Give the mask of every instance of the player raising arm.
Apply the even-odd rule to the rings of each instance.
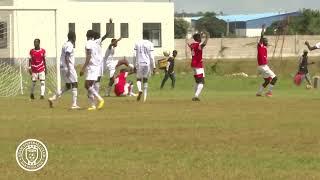
[[[94,86],[95,81],[98,79],[98,74],[100,70],[101,60],[103,60],[99,57],[98,50],[98,46],[96,42],[94,40],[95,32],[91,30],[88,30],[86,35],[88,40],[86,44],[85,51],[86,49],[86,60],[81,70],[80,75],[81,77],[86,72],[85,88],[87,89],[88,93],[88,97],[91,105],[88,109],[88,110],[92,110],[101,109],[104,105],[104,101],[103,99],[98,93],[95,89]],[[95,98],[97,98],[98,102],[98,107],[96,108],[95,102]]]
[[[195,86],[195,94],[193,98],[192,97],[192,101],[200,101],[199,97],[204,86],[205,82],[205,75],[203,61],[203,49],[207,44],[209,36],[210,35],[206,32],[204,33],[197,33],[193,35],[193,38],[194,42],[188,45],[191,50],[192,57],[191,66],[194,72]],[[205,37],[205,39],[202,43],[202,35],[206,36]]]
[[[262,94],[265,88],[269,85],[269,89],[267,93],[266,92],[266,96],[271,97],[272,95],[272,90],[277,81],[278,78],[277,77],[271,69],[269,68],[268,63],[268,52],[267,54],[268,39],[264,37],[265,25],[264,26],[263,24],[262,29],[260,40],[257,46],[257,51],[258,51],[257,55],[258,67],[257,69],[260,75],[261,74],[263,76],[264,80],[264,82],[260,87],[256,95],[257,96],[262,96]]]
[[[118,67],[122,65],[129,67],[129,63],[125,58],[121,60],[117,60],[114,58],[115,50],[118,45],[118,42],[122,39],[121,37],[118,39],[112,39],[111,42],[108,47],[105,54],[104,60],[106,64],[106,66],[109,72],[109,82],[106,88],[105,96],[110,96],[110,94],[112,87],[114,83],[115,77],[115,72],[117,68]]]
[[[46,66],[46,53],[45,49],[41,48],[40,47],[40,39],[35,39],[34,42],[34,48],[30,50],[29,69],[29,71],[32,77],[32,82],[30,98],[33,99],[31,100],[35,99],[34,95],[34,91],[37,80],[39,80],[41,84],[40,89],[40,99],[44,99],[45,90],[45,86]]]
[[[111,26],[110,26],[103,37],[100,37],[100,33],[96,32],[95,33],[94,41],[95,41],[98,46],[97,45],[98,50],[98,54],[101,63],[99,69],[101,70],[98,73],[98,79],[95,81],[94,86],[94,87],[98,94],[100,89],[100,83],[102,75],[103,77],[105,63],[104,63],[102,51],[102,42],[107,38],[111,31]],[[112,23],[112,19],[110,17],[109,22],[110,23]]]

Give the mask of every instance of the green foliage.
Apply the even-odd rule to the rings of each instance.
[[[319,35],[320,33],[320,11],[318,10],[305,9],[301,11],[301,16],[292,17],[291,16],[289,20],[281,21],[274,22],[271,26],[267,28],[266,34],[268,35],[272,35],[277,33],[280,34],[286,34],[291,35],[295,34],[306,35]],[[287,26],[287,29],[283,28]]]
[[[212,37],[221,37],[225,34],[227,26],[226,22],[217,18],[216,19],[216,14],[213,12],[206,12],[203,17],[196,22],[196,29],[200,31],[205,31],[209,32],[211,38]]]
[[[174,21],[174,25],[175,37],[176,39],[180,39],[185,38],[187,33],[190,26],[190,24],[186,21],[183,19],[179,18],[175,18]]]
[[[204,14],[204,12],[200,12],[202,11],[195,13],[181,12],[182,13],[175,12],[175,17],[188,17],[203,16]]]

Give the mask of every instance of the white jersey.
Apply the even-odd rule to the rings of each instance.
[[[106,63],[106,64],[110,64],[113,60],[114,61],[115,48],[112,46],[110,48],[108,47],[106,51],[104,59],[105,59]]]
[[[101,65],[103,58],[102,60],[101,50],[101,46],[96,43],[96,41],[92,40],[88,40],[86,44],[86,50],[91,50],[91,56],[88,66],[94,66],[98,67]]]
[[[100,59],[103,59],[102,48],[102,38],[101,38],[94,40],[97,45],[97,50],[98,54],[100,57]]]
[[[317,48],[318,49],[320,49],[320,42],[319,42],[315,45]]]
[[[60,60],[60,64],[62,68],[67,68],[67,66],[65,57],[68,52],[70,54],[69,59],[67,59],[68,62],[69,60],[69,67],[74,67],[75,65],[74,49],[74,45],[69,41],[65,42],[62,48]]]
[[[137,67],[142,66],[148,66],[152,68],[155,68],[154,51],[154,47],[153,43],[148,40],[140,40],[142,41],[138,41],[135,45],[135,49],[134,47],[135,53],[136,62],[135,63]]]
[[[95,40],[94,40],[97,45],[97,51],[100,61],[100,65],[102,66],[103,65],[103,61],[102,46],[102,38],[100,38]]]

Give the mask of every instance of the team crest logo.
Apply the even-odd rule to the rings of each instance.
[[[16,160],[19,166],[23,169],[27,171],[37,171],[44,167],[47,162],[48,158],[48,152],[46,147],[41,141],[34,139],[29,139],[24,141],[17,147],[16,154]]]

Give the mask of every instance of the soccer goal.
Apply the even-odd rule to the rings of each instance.
[[[0,97],[4,97],[15,96],[23,94],[29,94],[31,83],[31,77],[28,71],[29,61],[29,53],[30,49],[34,48],[33,41],[38,37],[41,41],[40,47],[45,49],[47,53],[46,56],[47,71],[46,80],[46,95],[56,91],[60,86],[60,78],[58,69],[59,67],[57,45],[56,10],[52,9],[16,9],[0,6]],[[37,83],[37,87],[39,87],[40,83]],[[36,94],[40,94],[37,91]]]

